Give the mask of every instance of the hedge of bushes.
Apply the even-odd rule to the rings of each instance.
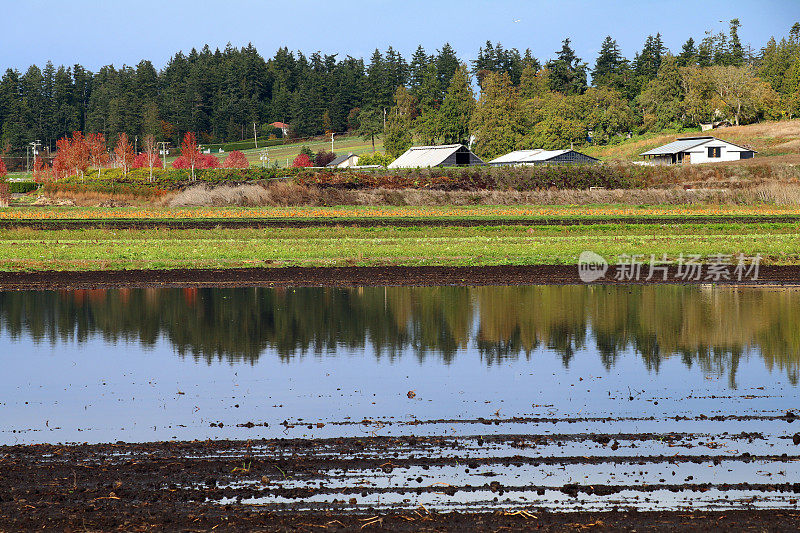
[[[612,189],[626,189],[725,180],[771,179],[781,172],[782,179],[787,170],[767,165],[711,166],[666,166],[652,167],[623,164],[513,167],[477,167],[390,170],[386,169],[358,170],[344,169],[251,167],[247,169],[207,169],[195,171],[196,181],[191,181],[191,171],[182,169],[156,169],[150,182],[148,169],[135,169],[124,175],[120,169],[104,169],[99,174],[90,171],[83,179],[73,176],[58,180],[57,185],[62,190],[71,187],[82,190],[152,194],[144,191],[154,190],[163,191],[181,189],[200,182],[212,185],[281,179],[291,179],[300,184],[322,188],[356,189],[383,188],[423,188],[443,190],[472,190],[493,189],[508,190],[587,189],[593,187]],[[800,179],[800,168],[788,172]]]
[[[525,190],[550,187],[579,189],[592,187],[625,188],[635,187],[644,181],[634,170],[622,171],[618,168],[601,165],[582,166],[505,168],[480,167],[388,170],[384,169],[368,170],[253,167],[246,169],[211,169],[195,170],[196,181],[211,184],[231,183],[291,178],[304,185],[353,189],[385,187],[390,188],[429,188],[453,190],[458,189],[467,190],[500,188]],[[166,189],[178,189],[192,184],[191,171],[183,169],[154,169],[151,182],[148,169],[134,169],[125,174],[119,169],[104,169],[98,174],[90,171],[84,178],[70,176],[57,180],[60,185],[104,185],[109,188],[126,185],[133,185]]]
[[[26,181],[28,182],[8,182],[9,188],[11,194],[24,194],[35,190],[39,188],[39,185],[33,182]]]

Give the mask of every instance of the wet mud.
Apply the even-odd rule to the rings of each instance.
[[[713,476],[686,475],[685,464],[724,470],[738,464],[775,462],[789,464],[800,460],[797,454],[759,456],[743,453],[733,456],[723,450],[695,455],[543,456],[530,452],[543,444],[571,439],[587,446],[610,450],[615,444],[654,441],[692,441],[700,436],[648,434],[630,435],[590,434],[441,437],[386,437],[173,442],[131,444],[0,446],[0,529],[105,530],[138,530],[245,531],[257,528],[273,531],[422,530],[444,531],[483,530],[561,530],[587,528],[606,530],[785,530],[800,527],[800,511],[795,510],[800,484],[792,481],[716,482]],[[566,482],[556,474],[534,474],[532,469],[544,465],[551,472],[577,464],[583,472],[600,463],[611,467],[609,475],[630,467],[634,473],[623,480],[603,483]],[[655,465],[665,466],[669,479],[635,481],[636,469],[653,470]],[[766,438],[762,435],[743,434],[730,437],[741,443]],[[517,451],[504,458],[491,454],[504,448]],[[491,452],[487,457],[472,457],[481,449]]]
[[[536,285],[581,284],[577,265],[541,265],[523,266],[505,265],[501,266],[427,266],[423,267],[407,266],[285,267],[217,269],[126,270],[116,271],[68,271],[0,272],[0,290],[29,290],[119,288],[223,287],[296,287],[423,286],[443,285],[456,286]],[[756,281],[745,277],[741,282],[735,279],[715,281],[714,285],[800,285],[800,265],[761,265]],[[610,265],[605,278],[592,284],[654,284],[647,279],[616,281],[618,265]],[[672,265],[668,270],[666,280],[657,283],[686,284],[711,284],[706,280],[686,281],[679,279],[677,267]]]

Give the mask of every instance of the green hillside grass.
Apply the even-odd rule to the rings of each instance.
[[[278,166],[284,167],[291,164],[294,159],[300,152],[304,146],[309,148],[315,153],[321,150],[331,151],[331,144],[329,140],[306,140],[295,143],[278,146],[268,148],[271,165],[274,161],[278,161]],[[334,138],[334,153],[340,155],[352,152],[356,154],[373,153],[372,141],[366,141],[359,137],[353,136]],[[260,166],[262,163],[260,159],[262,149],[251,149],[243,151],[251,165]],[[375,151],[384,152],[382,139],[376,138],[375,143]]]

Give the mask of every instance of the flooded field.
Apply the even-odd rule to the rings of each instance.
[[[657,286],[398,287],[270,289],[132,289],[49,292],[0,292],[0,456],[16,465],[6,483],[35,484],[37,474],[95,488],[97,494],[134,492],[139,499],[168,490],[177,500],[225,504],[256,504],[272,510],[480,509],[637,510],[795,508],[800,487],[800,396],[797,385],[800,362],[800,290],[792,288]],[[153,483],[152,473],[135,465],[154,463],[165,480]],[[65,448],[58,443],[89,443]]]

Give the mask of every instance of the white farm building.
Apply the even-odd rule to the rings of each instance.
[[[489,165],[494,166],[525,166],[545,164],[591,164],[596,163],[600,160],[570,149],[558,150],[531,149],[533,150],[518,150],[489,161]]]
[[[733,161],[753,158],[757,152],[750,148],[744,147],[710,136],[692,137],[679,138],[675,141],[640,154],[648,163],[657,164],[693,164],[728,161]]]
[[[460,144],[454,144],[452,145],[430,146],[422,146],[412,147],[391,163],[387,168],[418,168],[483,165],[486,164],[465,146]]]
[[[325,166],[328,168],[345,168],[354,167],[358,165],[359,157],[351,152],[347,154],[341,155],[332,160],[332,161]]]

